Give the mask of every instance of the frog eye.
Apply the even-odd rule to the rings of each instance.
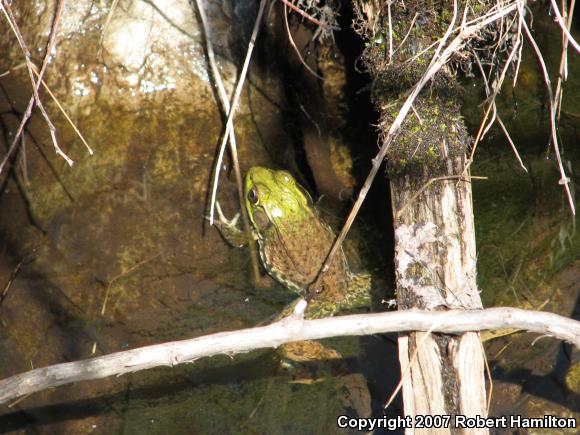
[[[248,192],[247,194],[247,198],[249,202],[253,205],[256,205],[258,202],[258,193],[255,187],[252,187]]]

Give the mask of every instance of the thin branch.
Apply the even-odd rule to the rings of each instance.
[[[114,283],[120,279],[129,275],[133,272],[147,263],[159,257],[163,253],[159,252],[153,256],[139,262],[128,269],[118,274],[109,281],[105,295],[100,312],[100,316],[104,316],[111,289]]]
[[[403,45],[410,34],[413,28],[414,24],[416,20],[419,15],[419,13],[415,13],[415,14],[411,22],[408,30],[404,37],[401,41],[399,45],[397,47],[393,52],[394,55]]]
[[[29,51],[19,30],[14,16],[9,5],[6,1],[0,2],[0,7],[17,39],[24,55],[33,89],[33,94],[25,111],[12,143],[0,166],[0,174],[17,146],[19,138],[23,131],[25,125],[28,121],[31,115],[35,103],[41,112],[49,128],[50,134],[56,153],[62,157],[71,167],[74,161],[63,152],[58,143],[56,136],[56,129],[49,117],[46,111],[38,93],[41,81],[48,65],[48,60],[55,45],[58,26],[64,5],[64,0],[58,1],[54,21],[50,32],[49,39],[37,81],[35,81],[33,71],[33,65]]]
[[[388,21],[389,35],[389,58],[388,63],[390,64],[392,63],[393,53],[393,34],[391,10],[392,0],[387,0]]]
[[[555,98],[556,116],[557,121],[559,121],[561,108],[561,104],[563,95],[563,83],[567,78],[567,65],[568,39],[567,34],[563,33],[563,40],[562,51],[559,69],[559,73],[556,85],[555,95],[554,98]],[[566,26],[569,30],[571,28],[572,20],[575,7],[575,0],[572,0],[569,7],[567,19]]]
[[[22,266],[27,259],[29,255],[25,255],[19,262],[14,269],[11,274],[4,287],[2,291],[0,291],[0,305],[1,305],[7,295],[11,285],[16,278]]]
[[[575,215],[575,204],[569,186],[570,180],[566,175],[561,159],[557,137],[556,124],[556,117],[554,103],[554,97],[548,72],[541,52],[532,35],[530,30],[525,21],[523,21],[523,27],[528,38],[533,47],[543,72],[545,85],[546,84],[547,89],[550,109],[550,121],[552,140],[553,145],[561,177],[558,183],[564,186],[564,187],[572,214]]]
[[[289,8],[305,18],[315,24],[325,29],[330,30],[331,26],[318,20],[300,9],[289,1],[287,0],[280,0],[283,4],[289,7]]]
[[[525,172],[528,172],[511,137],[501,118],[497,113],[497,110],[495,100],[495,96],[498,94],[494,94],[493,98],[490,103],[493,104],[494,112],[496,112],[496,116],[497,121],[505,135],[520,165]],[[474,57],[484,83],[487,98],[491,98],[491,88],[480,60],[474,50],[473,55]],[[473,156],[473,149],[469,161],[472,162]],[[496,86],[497,88],[501,88],[501,83],[497,83]]]
[[[288,20],[287,7],[286,2],[284,5],[284,17],[285,25],[289,41],[299,59],[305,68],[313,75],[320,80],[325,80],[321,76],[314,71],[306,62],[303,58],[292,36]]]
[[[509,66],[512,62],[518,50],[518,40],[521,45],[521,41],[518,39],[512,48],[499,77],[494,84],[493,94],[488,96],[489,104],[475,138],[472,147],[468,161],[468,163],[464,171],[465,173],[473,161],[475,152],[480,141],[485,135],[497,118],[497,111],[495,101],[496,98],[501,89],[503,83]],[[485,128],[484,127],[490,112],[493,110],[493,116]],[[487,83],[487,80],[483,81]]]
[[[524,14],[525,10],[522,4],[518,10],[518,28],[517,35],[516,44],[519,44],[519,50],[518,54],[516,58],[516,63],[513,80],[512,87],[516,87],[517,80],[519,75],[519,71],[522,59],[523,44],[521,41],[521,36],[522,22],[524,19]]]
[[[575,40],[571,34],[566,24],[563,19],[555,0],[551,0],[552,8],[556,16],[556,20],[570,43],[576,50],[576,51],[580,53],[580,46]]]
[[[266,0],[261,0],[257,16],[252,33],[238,82],[231,102],[226,124],[226,126],[220,146],[214,170],[214,177],[211,196],[210,207],[210,224],[213,225],[215,216],[215,205],[220,172],[226,145],[230,132],[233,127],[233,118],[243,86],[255,44],[256,39],[258,35],[266,3]]]
[[[482,310],[451,310],[443,312],[412,310],[385,313],[352,315],[314,320],[305,320],[301,317],[307,304],[301,301],[292,315],[267,326],[213,334],[191,339],[138,348],[81,361],[64,363],[29,371],[0,381],[0,405],[15,398],[54,387],[80,381],[100,379],[115,375],[120,375],[160,366],[173,366],[183,363],[191,363],[198,359],[221,354],[232,355],[262,348],[276,347],[289,342],[319,339],[340,336],[357,336],[393,332],[416,331],[431,331],[445,333],[459,333],[491,329],[516,328],[551,336],[573,343],[576,347],[580,347],[580,322],[552,313],[512,308],[493,308]]]
[[[485,365],[485,369],[488,382],[488,393],[486,410],[486,414],[489,415],[489,411],[490,409],[492,396],[493,392],[493,388],[494,382],[492,378],[491,370],[489,364],[487,355],[485,353],[485,349],[483,345],[483,343],[480,339],[481,351],[484,356],[485,356],[484,361]]]
[[[97,55],[99,58],[103,44],[104,38],[109,26],[117,6],[119,0],[112,0],[111,6],[107,15],[107,17],[104,25],[101,31],[101,34],[99,40],[98,51]]]
[[[252,279],[255,285],[259,282],[260,274],[258,255],[252,234],[249,218],[245,203],[243,183],[238,157],[235,133],[233,127],[229,133],[229,142],[237,187],[238,197],[242,219],[242,224],[248,245],[251,261]],[[218,90],[218,95],[224,114],[229,113],[231,108],[225,87],[215,59],[215,55],[211,41],[211,36],[203,4],[203,0],[196,0],[196,4],[204,31],[206,42],[206,49],[208,60],[216,86]]]
[[[497,120],[509,143],[522,169],[527,173],[528,171],[522,160],[516,147],[505,125],[502,120],[499,116],[497,116]]]
[[[486,14],[477,17],[464,23],[462,23],[463,27],[459,28],[453,30],[453,33],[457,32],[461,32],[467,26],[477,25],[483,21],[485,21],[486,25],[498,19],[499,18],[495,18],[500,14],[499,19],[506,15],[502,13],[504,6],[498,3],[489,10]],[[404,61],[403,64],[407,64],[413,62],[423,55],[430,51],[435,45],[440,44],[441,39],[435,41],[425,48],[420,51],[411,58]],[[510,9],[510,13],[517,4],[525,0],[514,0],[512,3],[504,7]]]
[[[92,149],[83,136],[80,131],[70,117],[54,94],[46,84],[44,80],[40,80],[44,88],[48,93],[51,97],[69,124],[75,132],[87,149],[90,155],[93,155],[94,153]],[[33,65],[33,71],[37,78],[39,78],[39,75],[36,69],[36,65]]]
[[[2,73],[0,73],[0,78],[4,77],[12,73],[13,72],[23,68],[24,67],[26,67],[26,63],[24,62],[14,67],[9,68],[9,69]]]

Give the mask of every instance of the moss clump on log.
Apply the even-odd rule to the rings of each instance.
[[[454,38],[457,31],[449,32],[449,25],[459,26],[462,21],[468,22],[488,12],[493,5],[488,3],[474,7],[460,1],[455,11],[453,2],[439,2],[416,0],[405,2],[405,5],[371,2],[356,2],[355,7],[355,19],[353,27],[365,40],[365,49],[360,59],[367,70],[373,77],[372,99],[380,114],[379,130],[383,136],[394,121],[409,92],[422,79],[441,43],[446,37]],[[425,87],[413,104],[413,113],[407,116],[395,140],[386,154],[387,173],[391,178],[403,175],[425,174],[431,178],[447,174],[447,162],[465,154],[470,141],[460,111],[462,88],[457,81],[458,72],[463,71],[470,73],[477,57],[482,62],[494,57],[493,46],[503,52],[512,44],[508,25],[498,43],[496,24],[484,28],[477,37],[467,41],[464,46],[457,50]]]
[[[415,112],[420,115],[410,114],[405,121],[396,141],[386,154],[386,168],[390,176],[425,174],[430,177],[437,177],[446,171],[445,162],[465,153],[469,138],[457,102],[453,99],[443,99],[438,96],[417,99],[414,105]],[[380,122],[381,132],[386,132],[398,113],[399,109],[403,102],[398,100],[389,107],[382,110]]]

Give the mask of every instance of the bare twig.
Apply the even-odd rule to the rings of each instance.
[[[26,67],[26,63],[24,62],[25,63],[21,63],[14,67],[9,68],[9,69],[2,73],[0,73],[0,78],[4,77],[10,74],[14,71],[16,71],[24,67]]]
[[[210,205],[210,224],[213,225],[215,216],[215,206],[217,190],[219,182],[219,177],[226,145],[230,132],[233,127],[233,118],[243,86],[255,44],[256,39],[258,35],[266,3],[266,0],[261,0],[258,12],[246,54],[244,62],[237,85],[235,89],[228,114],[226,125],[215,166]]]
[[[483,343],[480,339],[481,351],[484,356],[485,369],[488,382],[488,391],[486,411],[488,416],[491,404],[491,400],[493,392],[493,384],[494,384],[487,356],[485,352],[485,349],[483,345]]]
[[[419,13],[415,13],[415,14],[411,22],[408,30],[404,37],[401,41],[399,45],[397,47],[393,52],[394,55],[403,45],[410,34],[413,28],[414,24],[416,20],[419,15]]]
[[[151,261],[159,257],[163,253],[158,253],[153,256],[139,262],[128,269],[120,273],[114,277],[109,281],[103,302],[100,313],[101,316],[105,314],[105,312],[112,285],[118,280],[122,278],[127,276],[142,266]]]
[[[477,25],[483,21],[485,21],[487,25],[494,21],[505,16],[502,11],[505,8],[509,8],[511,13],[514,8],[520,8],[519,3],[523,0],[515,0],[509,4],[503,5],[499,2],[495,5],[483,16],[479,16],[471,20],[462,23],[462,27],[454,29],[452,33],[460,33],[465,27],[469,27],[473,25]],[[411,58],[404,61],[405,64],[414,62],[417,59],[431,50],[436,45],[441,43],[441,39],[435,41],[425,48],[420,51]],[[498,16],[499,13],[500,18],[493,18]]]
[[[229,143],[236,180],[238,196],[243,227],[248,245],[251,261],[252,279],[255,284],[259,283],[260,274],[258,256],[257,250],[252,235],[251,228],[245,202],[242,176],[239,164],[235,134],[233,127],[229,134]],[[196,0],[196,4],[204,31],[206,42],[206,49],[209,63],[216,86],[218,90],[218,95],[224,114],[230,113],[230,106],[228,97],[215,59],[215,55],[211,41],[210,29],[207,23],[207,18],[205,14],[205,9],[203,5],[203,0]]]
[[[580,45],[575,40],[571,34],[567,25],[564,21],[555,0],[551,0],[552,8],[556,16],[556,20],[570,43],[576,50],[576,51],[580,53]]]
[[[522,22],[524,19],[524,5],[520,5],[518,11],[518,30],[516,43],[519,43],[519,51],[516,57],[516,63],[513,80],[512,87],[515,87],[516,85],[519,73],[519,69],[521,64],[522,57],[523,43],[521,43],[521,36]]]
[[[325,80],[321,76],[314,71],[306,62],[303,58],[292,36],[288,20],[287,7],[286,3],[284,3],[284,17],[285,25],[289,41],[294,50],[298,57],[301,62],[306,69],[317,78],[321,80]]]
[[[313,17],[300,9],[295,5],[289,1],[287,0],[280,0],[283,4],[313,23],[325,29],[329,30],[332,28],[327,24],[322,22]]]
[[[494,85],[493,94],[489,95],[488,96],[489,103],[473,143],[469,158],[465,170],[466,172],[473,161],[474,154],[480,141],[485,135],[497,118],[497,112],[495,100],[500,91],[509,67],[518,51],[518,45],[522,43],[518,38],[511,51],[500,74],[499,78],[495,81]],[[493,116],[485,128],[484,127],[489,114],[493,109]],[[488,92],[487,81],[483,81],[486,83],[486,90]],[[517,158],[519,155],[516,150]],[[522,19],[519,23],[523,23]],[[522,12],[518,9],[519,13]]]
[[[556,118],[559,122],[563,90],[563,83],[567,78],[567,62],[568,42],[568,37],[566,33],[563,33],[562,50],[558,76],[554,98],[555,98]],[[572,22],[573,15],[575,7],[575,0],[571,0],[567,16],[566,27],[570,29]]]
[[[49,128],[51,137],[56,153],[62,157],[71,167],[73,162],[61,149],[56,138],[56,130],[46,111],[38,94],[38,90],[48,64],[48,60],[55,45],[57,30],[60,20],[64,4],[64,0],[60,0],[57,4],[56,14],[52,25],[46,50],[37,81],[34,80],[33,68],[30,53],[18,28],[16,21],[9,4],[5,1],[0,2],[0,7],[17,39],[23,52],[33,88],[33,94],[25,111],[12,143],[0,166],[0,174],[17,145],[19,138],[23,131],[24,127],[31,115],[35,103],[41,112]]]
[[[500,127],[504,133],[519,163],[521,168],[526,172],[528,172],[528,171],[522,160],[516,147],[505,125],[502,120],[499,116],[497,116],[497,120]]]
[[[517,328],[540,334],[547,334],[572,343],[580,348],[580,322],[552,313],[510,308],[492,308],[483,310],[452,310],[444,312],[410,310],[395,312],[344,316],[314,320],[304,320],[297,311],[292,315],[270,325],[235,331],[218,333],[187,340],[177,341],[139,348],[81,361],[59,364],[26,372],[0,381],[0,405],[21,396],[58,386],[80,381],[99,379],[115,375],[120,375],[160,366],[173,366],[183,363],[190,363],[200,358],[221,354],[231,355],[261,348],[276,347],[289,342],[341,336],[356,336],[392,332],[415,331],[429,331],[447,333],[459,333],[492,329]],[[299,303],[297,307],[303,312],[305,305]]]
[[[393,36],[392,19],[391,12],[392,0],[387,0],[387,8],[388,20],[389,36],[388,34],[389,40],[389,58],[388,63],[390,64],[392,63],[393,53]]]
[[[495,100],[496,92],[492,98],[491,92],[491,88],[489,84],[487,76],[485,74],[483,67],[479,58],[475,52],[472,52],[478,66],[482,79],[483,79],[487,97],[492,99],[489,104],[493,104],[494,111],[497,112]],[[526,168],[512,139],[500,116],[496,114],[496,118],[500,126],[512,148],[513,151],[520,165],[525,172],[528,172]],[[471,155],[469,162],[471,162],[473,158],[473,149]],[[497,83],[496,86],[501,88],[501,83]]]
[[[117,6],[119,0],[112,0],[111,6],[107,15],[107,17],[104,25],[101,31],[101,34],[99,39],[98,54],[100,54],[106,32],[109,26]]]
[[[17,276],[23,264],[27,259],[29,255],[25,255],[19,262],[14,269],[11,274],[8,280],[3,289],[0,293],[0,306],[8,294],[8,292],[10,287],[13,282]]]
[[[525,21],[523,21],[523,27],[528,38],[535,52],[543,72],[545,82],[548,93],[550,112],[550,121],[552,141],[557,162],[561,177],[559,181],[559,184],[563,185],[568,199],[570,209],[575,216],[575,204],[569,186],[570,180],[566,175],[561,159],[557,137],[556,124],[556,116],[554,104],[554,97],[548,72],[542,54]]]
[[[43,80],[40,80],[44,88],[48,93],[51,97],[69,124],[75,132],[87,149],[90,155],[94,154],[93,150],[87,142],[82,134],[63,107],[57,98]],[[39,78],[39,76],[35,66],[34,65],[33,71],[37,78]]]

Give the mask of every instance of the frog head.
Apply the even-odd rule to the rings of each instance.
[[[245,196],[246,206],[251,222],[260,236],[273,225],[278,230],[288,225],[299,224],[300,220],[311,218],[314,212],[312,199],[308,193],[292,176],[289,172],[282,170],[273,170],[262,167],[256,166],[249,169],[245,178]]]

